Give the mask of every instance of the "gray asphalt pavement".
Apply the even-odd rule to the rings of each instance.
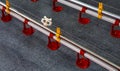
[[[76,59],[76,53],[68,48],[62,45],[60,49],[56,51],[52,51],[50,50],[46,47],[47,43],[47,36],[36,30],[36,32],[31,36],[26,36],[22,33],[22,29],[23,27],[22,22],[14,18],[13,19],[13,20],[7,23],[0,21],[0,71],[108,71],[95,63],[91,62],[91,64],[89,68],[84,70],[77,67],[76,67],[75,63]],[[57,26],[61,27],[63,35],[68,38],[87,48],[112,62],[120,66],[120,39],[113,38],[110,34],[111,23],[106,22],[98,19],[89,15],[85,14],[84,15],[85,17],[89,17],[92,21],[87,25],[85,25],[79,24],[77,20],[78,18],[79,11],[58,3],[59,5],[63,6],[64,10],[60,13],[56,13],[52,11],[52,4],[51,0],[39,0],[38,2],[34,3],[33,3],[29,0],[22,0],[24,1],[18,0],[8,0],[11,2],[11,6],[20,12],[30,17],[39,22],[43,16],[51,17],[53,20],[53,25],[49,28],[53,30],[55,30],[56,26]],[[118,0],[114,0],[108,1],[110,0],[105,0],[104,3],[108,5],[108,6],[105,6],[106,11],[107,10],[120,15],[120,11],[116,10],[119,9],[120,1]],[[87,3],[96,5],[97,4],[93,2],[93,0],[89,1],[79,0]],[[5,0],[0,0],[0,1],[5,2]],[[101,1],[99,0],[94,0],[96,1]],[[109,7],[110,4],[111,7]],[[111,10],[112,7],[112,11]]]

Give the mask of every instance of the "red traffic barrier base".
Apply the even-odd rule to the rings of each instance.
[[[58,12],[62,11],[63,9],[63,7],[62,6],[58,6],[56,5],[57,1],[58,0],[53,0],[53,9],[52,7],[53,11]]]
[[[54,34],[50,33],[50,35],[48,37],[48,42],[47,46],[49,49],[54,51],[59,49],[60,45],[60,43],[53,39]]]
[[[116,20],[114,24],[112,24],[111,33],[112,36],[116,38],[120,38],[120,30],[115,30],[115,27],[119,27],[120,20]]]
[[[84,50],[81,50],[80,54],[78,53],[77,52],[77,57],[76,64],[79,68],[83,69],[87,69],[90,65],[90,60],[89,59],[84,57]],[[79,56],[82,55],[81,57]]]
[[[39,0],[30,0],[33,2],[37,2]]]
[[[12,20],[12,16],[11,15],[6,13],[5,10],[7,8],[3,7],[2,10],[2,15],[1,20],[4,22],[8,22]]]
[[[85,12],[87,8],[86,7],[82,7],[82,9],[79,14],[79,18],[78,19],[79,23],[83,24],[87,24],[91,21],[89,20],[91,19],[87,18],[82,17],[82,14],[85,13]]]
[[[33,34],[34,33],[34,29],[30,26],[31,27],[27,27],[28,21],[26,18],[23,24],[24,26],[23,27],[23,31],[22,32],[27,36],[29,36]]]

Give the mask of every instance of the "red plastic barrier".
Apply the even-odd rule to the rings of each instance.
[[[112,36],[116,38],[120,38],[120,30],[115,30],[115,27],[119,27],[120,20],[116,20],[114,24],[112,24],[111,33]]]
[[[37,2],[39,0],[30,0],[33,2]]]
[[[79,68],[83,69],[87,69],[90,65],[90,60],[89,59],[84,57],[84,55],[85,51],[83,50],[81,50],[79,55],[79,53],[77,53],[77,57],[76,64]],[[80,56],[81,55],[81,58]]]
[[[2,15],[1,20],[4,22],[8,22],[12,20],[12,16],[11,15],[6,13],[5,10],[7,8],[3,7],[2,10]]]
[[[86,7],[82,7],[82,9],[79,14],[79,18],[78,19],[79,23],[83,24],[87,24],[91,21],[89,20],[91,19],[82,17],[82,13],[83,15],[87,9]]]
[[[53,0],[53,8],[52,6],[53,11],[58,12],[62,11],[63,9],[63,7],[62,6],[58,6],[56,5],[57,1],[58,0]]]
[[[53,51],[58,49],[60,47],[60,43],[53,39],[54,34],[50,33],[50,35],[48,37],[48,43],[47,47],[52,50],[53,50]]]
[[[23,22],[24,27],[23,25],[23,31],[22,32],[27,36],[32,35],[34,33],[34,29],[30,26],[31,27],[26,27],[29,25],[27,25],[29,20],[25,19],[24,24]]]

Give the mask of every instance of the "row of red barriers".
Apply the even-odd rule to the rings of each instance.
[[[112,24],[111,33],[112,36],[116,38],[120,38],[120,30],[115,29],[115,27],[119,27],[120,25],[119,26],[120,20],[116,19],[115,23]],[[83,15],[87,9],[86,7],[83,7],[79,14],[78,22],[81,24],[85,24],[83,25],[90,23],[90,19],[88,18],[86,18],[82,17],[82,13]],[[63,7],[61,6],[57,6],[56,2],[57,4],[57,0],[53,0],[53,8],[52,6],[53,10],[53,11],[58,12],[62,11],[63,9]]]
[[[23,33],[28,36],[33,34],[34,32],[33,28],[30,26],[31,27],[27,27],[28,21],[30,20],[25,19],[24,23],[23,24]],[[8,22],[12,20],[12,16],[11,15],[6,13],[5,10],[7,8],[3,7],[2,10],[2,15],[1,20],[4,22]]]
[[[81,50],[80,53],[77,53],[77,57],[76,64],[79,68],[84,69],[88,68],[90,65],[90,60],[84,56],[85,51],[83,50]],[[50,50],[54,51],[59,49],[60,47],[60,43],[57,41],[53,39],[54,34],[53,33],[49,33],[51,34],[48,36],[48,42],[47,46]],[[27,27],[29,20],[25,19],[23,23],[23,28],[22,32],[27,36],[28,36],[32,35],[35,31],[31,26]],[[78,19],[79,23],[83,24],[87,24],[91,21],[89,20],[91,19],[87,18],[82,17],[82,13],[83,15],[87,9],[86,7],[83,7],[79,14],[79,18]],[[120,38],[120,30],[115,30],[115,27],[118,26],[119,26],[120,20],[116,20],[114,24],[112,26],[111,30],[111,34],[113,37]],[[12,20],[12,16],[11,15],[6,13],[5,10],[7,8],[3,7],[2,10],[2,15],[1,20],[4,22],[8,22]],[[63,7],[61,6],[59,6],[55,3],[57,3],[57,0],[53,0],[53,8],[52,6],[53,11],[58,12],[62,11],[63,9]],[[33,2],[37,2],[39,0],[30,0]]]
[[[120,30],[115,30],[115,27],[119,27],[120,20],[116,19],[115,23],[112,24],[112,28],[111,28],[111,34],[113,37],[120,38]],[[84,17],[82,17],[82,14],[84,14],[87,8],[85,7],[82,8],[82,10],[80,11],[80,13],[79,13],[79,18],[78,18],[79,23],[81,23],[81,24],[88,24],[90,22],[90,19],[89,18],[84,18]],[[3,8],[3,10],[2,10],[2,17],[1,17],[1,20],[3,20],[4,22],[8,22],[9,21],[12,20],[12,17],[10,16],[10,14],[7,14],[7,15],[4,12],[5,11],[5,8]],[[53,11],[55,11],[55,12],[59,12],[63,10],[63,8],[61,6],[58,6],[56,4],[57,3],[57,0],[53,0],[53,6],[52,9],[53,9]],[[35,2],[39,0],[31,0],[32,2]],[[24,25],[25,26],[25,25]],[[26,27],[25,27],[26,28]]]
[[[76,65],[82,69],[84,69],[88,68],[90,64],[90,60],[84,57],[84,55],[85,51],[83,50],[81,50],[80,55],[78,52],[77,56]],[[60,43],[57,41],[53,39],[54,34],[53,33],[49,33],[51,34],[48,36],[48,42],[47,46],[50,50],[54,51],[59,49],[60,47]],[[32,35],[35,31],[31,26],[29,27],[27,27],[28,25],[29,20],[25,19],[23,23],[23,31],[22,29],[23,34],[26,34],[24,35],[28,36]],[[2,15],[1,20],[4,22],[8,22],[12,20],[12,16],[11,15],[6,13],[5,11],[5,7],[3,7],[2,10]],[[80,56],[81,54],[81,58]]]

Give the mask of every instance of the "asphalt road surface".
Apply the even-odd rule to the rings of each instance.
[[[76,58],[76,53],[63,45],[61,46],[59,50],[55,51],[50,50],[46,47],[47,43],[47,36],[36,30],[36,32],[31,36],[25,36],[22,32],[23,26],[22,22],[18,20],[14,17],[11,22],[5,23],[1,21],[0,22],[0,71],[108,71],[97,64],[91,61],[91,66],[87,69],[82,69],[78,68],[75,64]],[[120,39],[113,38],[110,34],[111,23],[106,22],[98,19],[89,15],[85,14],[84,15],[85,17],[89,17],[92,21],[87,25],[83,25],[77,22],[79,11],[58,3],[59,5],[63,6],[64,10],[62,12],[58,13],[52,11],[52,1],[50,0],[39,0],[38,2],[34,3],[29,0],[9,0],[11,4],[11,7],[15,8],[15,9],[24,14],[39,22],[40,22],[42,17],[44,16],[51,17],[53,20],[53,25],[49,27],[51,29],[55,31],[56,26],[61,27],[62,31],[62,35],[63,35],[68,38],[94,52],[114,63],[120,66]],[[119,10],[120,6],[120,1],[118,0],[106,0],[104,1],[102,0],[105,5],[106,3],[105,8],[106,10],[117,14],[120,15],[120,11]],[[95,7],[97,5],[96,1],[102,1],[100,0],[79,0],[92,5],[92,3]],[[0,1],[5,2],[5,0],[0,0]]]

